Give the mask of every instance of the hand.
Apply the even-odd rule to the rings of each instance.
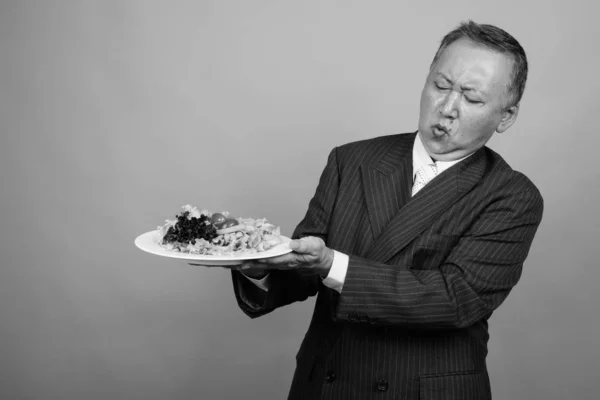
[[[246,262],[238,269],[251,278],[260,279],[266,275],[269,271],[274,269],[283,270],[297,270],[303,274],[317,274],[324,278],[329,274],[333,260],[333,250],[327,247],[322,239],[315,237],[305,237],[298,240],[292,240],[289,245],[293,252],[280,256],[259,260],[256,262]]]
[[[264,267],[267,267],[263,264],[254,263],[250,262],[247,262],[242,265],[237,265],[231,269],[241,271],[245,275],[250,278],[260,280],[264,278],[268,275],[269,271]]]
[[[265,268],[261,268],[261,264],[255,264],[255,267],[251,270],[244,270],[244,274],[251,278],[256,279],[261,279],[265,277],[268,273]],[[208,265],[197,263],[187,263],[191,266],[196,266],[208,268],[221,268],[229,270],[242,270],[242,264],[232,264]]]

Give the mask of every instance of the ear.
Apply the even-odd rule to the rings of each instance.
[[[503,112],[502,118],[496,130],[499,134],[505,131],[516,121],[518,114],[519,109],[519,105],[514,105],[509,108]]]

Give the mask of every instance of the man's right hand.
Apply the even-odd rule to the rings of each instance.
[[[199,266],[209,268],[213,268],[217,267],[222,268],[229,270],[236,270],[241,272],[248,277],[254,279],[260,280],[268,275],[269,271],[255,264],[251,265],[250,264],[234,265],[222,265],[218,266],[212,265],[205,265],[198,263],[188,263],[189,265],[194,266]]]
[[[268,275],[269,271],[265,269],[259,268],[255,266],[250,267],[249,265],[242,265],[240,266],[235,266],[238,268],[235,268],[243,274],[250,278],[259,280],[264,278]]]

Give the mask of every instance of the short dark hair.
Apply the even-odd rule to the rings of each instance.
[[[525,89],[528,71],[528,64],[525,52],[523,48],[515,38],[505,31],[495,26],[486,24],[478,24],[470,20],[462,23],[443,38],[431,64],[430,67],[431,70],[445,49],[454,42],[460,39],[468,39],[476,43],[487,47],[501,53],[510,55],[513,60],[512,81],[507,89],[511,99],[506,108],[519,104]]]

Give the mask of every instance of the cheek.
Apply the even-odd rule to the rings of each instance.
[[[472,120],[472,127],[480,129],[478,130],[484,131],[495,130],[496,126],[497,126],[497,122],[493,115],[490,115],[490,113],[484,112],[480,112],[473,115]]]
[[[463,113],[463,118],[461,118],[461,124],[463,140],[471,142],[480,142],[489,140],[497,125],[492,117],[488,113],[474,112],[466,116]]]
[[[420,108],[421,112],[420,113],[422,117],[426,116],[431,113],[431,111],[435,109],[435,101],[434,97],[428,90],[424,89],[421,95]]]

